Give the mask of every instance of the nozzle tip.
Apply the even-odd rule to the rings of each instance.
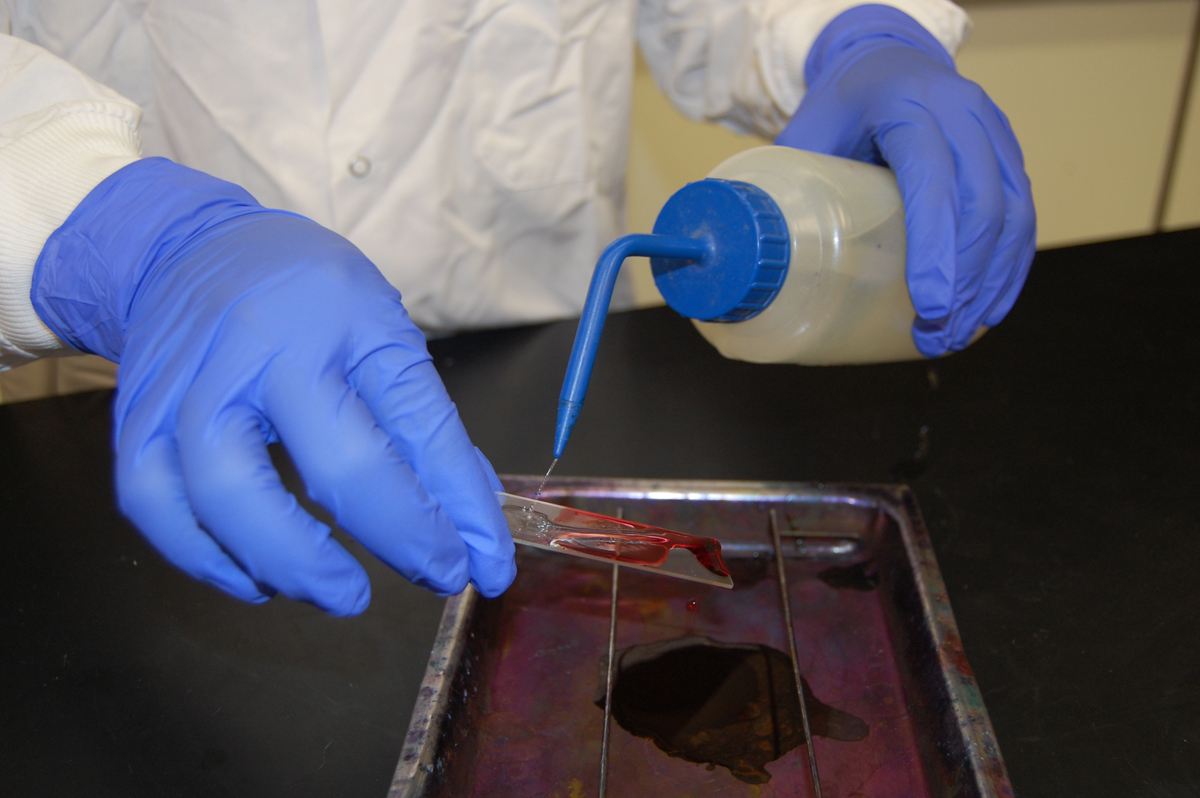
[[[557,420],[553,458],[558,459],[562,457],[581,408],[581,403],[568,400],[560,400]]]

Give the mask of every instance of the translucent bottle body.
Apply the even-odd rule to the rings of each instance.
[[[915,315],[905,277],[905,233],[903,204],[892,171],[878,166],[789,148],[772,146],[752,149],[731,157],[715,169],[708,177],[749,182],[768,193],[786,217],[791,237],[791,256],[786,279],[778,295],[760,314],[746,321],[723,323],[693,321],[698,330],[726,357],[758,363],[783,362],[810,365],[852,364],[920,359],[910,332]]]

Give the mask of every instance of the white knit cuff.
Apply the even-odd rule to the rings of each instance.
[[[128,105],[98,101],[84,101],[49,109],[44,122],[0,148],[0,371],[67,348],[36,315],[30,297],[33,269],[46,241],[90,191],[111,174],[140,158],[140,143],[137,131],[141,111]]]
[[[763,64],[764,83],[774,103],[789,119],[798,107],[805,91],[804,74],[805,63],[813,43],[828,24],[845,11],[866,4],[861,0],[822,0],[799,5],[776,21],[760,40],[757,49]],[[892,6],[910,16],[932,34],[953,56],[965,40],[972,24],[966,12],[948,0],[872,0],[872,4]]]

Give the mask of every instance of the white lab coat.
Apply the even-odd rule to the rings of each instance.
[[[141,155],[162,155],[246,187],[263,204],[299,212],[350,238],[400,290],[417,324],[434,332],[563,318],[579,312],[598,251],[621,230],[635,34],[659,85],[685,114],[745,131],[775,136],[803,94],[803,64],[811,43],[830,20],[859,0],[359,0],[0,0],[0,76],[0,365],[13,365],[63,347],[32,311],[28,297],[32,266],[46,238],[100,180]],[[963,11],[946,0],[888,0],[927,27],[953,54],[970,25]]]

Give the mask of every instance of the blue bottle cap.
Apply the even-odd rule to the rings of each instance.
[[[711,254],[698,262],[659,257],[650,259],[655,282],[668,305],[685,317],[711,322],[738,322],[757,316],[775,298],[784,282],[790,257],[790,238],[786,220],[776,203],[766,192],[749,183],[709,178],[685,186],[671,197],[658,215],[654,228],[654,234],[690,237],[707,241]]]

